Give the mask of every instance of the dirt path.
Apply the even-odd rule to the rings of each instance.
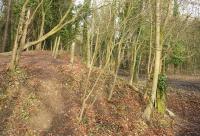
[[[200,81],[198,78],[192,79],[178,79],[170,78],[169,81],[170,90],[168,98],[168,107],[171,108],[176,115],[176,121],[175,130],[177,135],[180,136],[199,136],[200,134]]]
[[[28,77],[25,83],[22,84],[20,94],[14,97],[4,106],[8,107],[1,111],[6,111],[0,114],[0,135],[4,136],[11,135],[21,136],[26,135],[34,135],[48,136],[52,135],[59,136],[73,135],[74,136],[84,135],[115,136],[120,135],[159,136],[174,136],[174,130],[177,136],[200,136],[200,89],[199,80],[185,80],[170,78],[169,83],[171,87],[170,87],[168,99],[168,107],[177,115],[175,121],[175,129],[158,127],[149,127],[140,119],[145,105],[141,100],[141,98],[132,88],[121,82],[118,83],[115,88],[112,102],[107,102],[107,93],[110,89],[110,86],[113,82],[112,77],[108,76],[101,77],[99,85],[95,90],[97,92],[102,92],[94,95],[90,101],[92,102],[96,99],[95,103],[87,108],[82,125],[76,121],[82,104],[81,99],[83,95],[87,70],[80,60],[75,60],[75,64],[72,66],[67,56],[62,56],[58,59],[53,59],[50,52],[26,52],[23,53],[20,65],[27,73]],[[10,57],[0,55],[0,88],[1,86],[1,81],[5,80],[2,74],[8,66]],[[98,74],[93,73],[90,86],[92,86]],[[95,98],[97,94],[101,94],[101,97]]]
[[[4,112],[0,111],[0,136],[7,136],[9,135],[14,136],[34,135],[39,136],[66,136],[71,135],[71,136],[94,135],[99,136],[132,135],[153,135],[155,132],[160,134],[169,132],[164,129],[154,130],[153,128],[149,129],[141,119],[142,104],[138,93],[121,81],[114,88],[114,92],[112,102],[107,102],[107,95],[111,84],[113,84],[113,75],[102,75],[94,89],[94,92],[88,100],[83,119],[81,123],[78,120],[79,115],[82,104],[82,100],[86,86],[88,91],[93,87],[99,74],[98,70],[92,72],[89,82],[86,84],[87,73],[88,71],[84,64],[77,58],[75,60],[75,64],[71,64],[67,55],[61,56],[57,59],[53,59],[50,52],[24,52],[21,57],[20,66],[25,72],[27,76],[24,83],[20,84],[20,89],[16,92],[20,92],[13,104],[13,106],[9,106],[11,102],[5,103],[6,99],[2,100],[3,103],[2,108]],[[1,87],[1,82],[5,80],[3,73],[6,73],[4,68],[8,67],[10,57],[6,56],[0,56],[0,82],[0,89]],[[16,88],[12,87],[10,93]],[[5,114],[9,109],[10,113],[9,114]]]
[[[67,82],[70,80],[74,80],[84,69],[82,64],[80,64],[80,61],[75,60],[75,64],[72,66],[68,57],[60,59],[53,59],[50,52],[25,52],[21,57],[20,65],[26,72],[29,78],[26,79],[26,83],[21,85],[19,90],[20,94],[16,97],[17,99],[13,102],[9,102],[5,104],[7,108],[4,111],[6,112],[0,112],[2,116],[0,116],[0,135],[14,135],[18,136],[25,135],[26,132],[29,135],[36,135],[34,134],[29,134],[29,130],[36,131],[36,132],[46,136],[51,134],[53,135],[57,133],[57,135],[74,135],[74,128],[78,129],[79,125],[75,126],[76,121],[72,121],[78,116],[80,104],[73,100],[76,96],[72,90],[72,86]],[[0,56],[0,76],[3,76],[3,72],[8,65],[10,60],[10,56]],[[11,92],[16,89],[15,88],[11,88]],[[75,77],[68,77],[72,74]],[[10,114],[7,114],[7,111],[10,111]],[[13,106],[8,106],[13,103]],[[79,133],[78,130],[75,132]],[[64,74],[68,73],[69,75]],[[23,124],[23,126],[20,125]]]
[[[170,86],[171,86],[178,89],[188,90],[192,91],[196,91],[200,92],[200,80],[194,81],[182,80],[178,79],[180,80],[174,79],[170,79],[169,82]]]

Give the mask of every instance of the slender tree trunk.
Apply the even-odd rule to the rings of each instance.
[[[90,33],[88,32],[89,28],[88,26],[89,22],[88,14],[86,14],[83,19],[84,19],[83,26],[83,47],[82,47],[84,59],[85,60],[88,67],[90,67],[91,59],[91,55],[92,57],[91,52],[90,41],[92,33]],[[85,10],[87,10],[84,12],[88,12],[89,11],[90,3],[91,5],[91,0],[84,0],[85,8],[86,6]],[[92,16],[92,24],[91,22],[92,26],[91,25],[92,29],[91,31],[94,32],[93,30],[95,29],[93,27],[94,19],[93,20],[94,16]]]
[[[11,61],[9,68],[9,70],[14,71],[16,67],[17,64],[16,59],[17,55],[17,51],[19,46],[20,39],[22,38],[23,32],[23,27],[25,20],[26,7],[29,1],[30,0],[26,0],[22,8],[22,10],[20,14],[20,17],[17,30],[14,43],[13,51]]]
[[[52,48],[52,55],[54,58],[55,54],[56,48],[58,40],[58,36],[57,38],[56,36],[53,47]]]
[[[152,60],[151,62],[152,54],[152,41],[153,37],[152,39],[153,35],[153,23],[152,25],[153,21],[152,11],[150,11],[151,16],[150,14],[151,18],[150,23],[150,37],[149,41],[150,39],[149,44],[149,51],[148,62],[147,67],[148,81],[150,79],[151,71],[151,64]],[[150,2],[149,2],[149,4],[152,4]],[[150,5],[150,9],[151,9],[151,5]]]
[[[4,32],[3,37],[2,46],[0,52],[4,52],[6,47],[7,46],[9,42],[8,41],[9,39],[7,38],[11,36],[9,34],[8,36],[9,30],[10,29],[12,29],[8,27],[11,25],[11,12],[12,4],[12,0],[8,0],[7,3],[8,1],[6,16],[7,16],[6,19]]]
[[[135,41],[133,45],[134,45],[133,49],[134,47],[134,51],[132,51],[131,66],[132,64],[130,72],[131,77],[129,83],[131,86],[133,82],[133,81],[136,68],[137,55],[139,50],[141,46],[142,45],[138,45],[138,43],[141,33],[142,30],[141,25],[138,32],[138,34]]]
[[[151,99],[147,107],[144,112],[143,117],[144,118],[149,121],[150,119],[151,114],[154,106],[155,106],[156,96],[158,80],[158,78],[160,70],[161,57],[162,49],[160,42],[160,26],[161,20],[160,13],[161,15],[160,10],[160,0],[156,0],[156,39],[155,37],[156,45],[156,55],[155,59],[154,74],[152,88]]]
[[[20,59],[20,55],[22,51],[24,46],[25,46],[27,35],[28,28],[29,24],[30,13],[30,9],[28,9],[25,20],[25,23],[23,29],[22,35],[19,46],[16,57],[16,63],[18,64]]]
[[[134,82],[136,82],[137,83],[139,78],[140,66],[142,58],[142,55],[140,54],[136,64],[136,68],[134,76]]]
[[[75,51],[75,42],[73,42],[71,48],[71,57],[70,61],[73,65],[74,61]]]
[[[86,48],[87,62],[87,66],[90,67],[91,65],[91,45],[90,38],[91,38],[89,33],[86,35],[88,35],[87,39],[87,43],[86,46],[87,44]]]
[[[134,53],[131,54],[133,54],[131,63],[132,65],[131,64],[131,69],[130,73],[131,77],[129,83],[131,85],[132,85],[134,77],[136,64],[137,56],[137,48],[135,44],[134,49]]]
[[[122,57],[124,54],[124,50],[122,49],[122,45],[120,44],[118,48],[118,53],[117,60],[116,64],[117,62],[116,66],[117,65],[115,69],[115,73],[114,80],[110,93],[108,99],[108,101],[110,101],[113,95],[114,89],[118,74],[119,68],[121,63]],[[109,61],[105,62],[108,63],[109,63]]]
[[[42,20],[40,30],[39,38],[43,36],[44,32],[45,16],[45,12],[43,10],[42,13]],[[41,50],[42,48],[42,42],[40,42],[37,46],[36,44],[36,48],[37,50]]]
[[[54,44],[53,53],[52,54],[53,58],[55,58],[56,59],[58,55],[59,51],[60,39],[60,35],[58,38],[57,36]]]

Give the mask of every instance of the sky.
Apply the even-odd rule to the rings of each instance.
[[[82,0],[75,0],[75,3],[78,4],[82,3],[84,1]]]
[[[193,17],[200,17],[200,0],[179,0],[181,6],[180,7],[180,11],[182,14],[191,15]]]
[[[189,15],[193,17],[200,17],[200,0],[178,0],[180,4],[180,13],[185,15]],[[75,3],[79,4],[83,2],[85,0],[75,0]],[[103,0],[97,0],[95,1],[99,1],[99,2]]]
[[[200,0],[178,0],[181,5],[180,7],[180,11],[182,14],[191,15],[193,17],[200,17]],[[75,3],[78,4],[83,3],[84,0],[75,0]],[[95,0],[100,3],[101,2],[104,0]],[[0,0],[0,8],[2,4],[2,0]]]

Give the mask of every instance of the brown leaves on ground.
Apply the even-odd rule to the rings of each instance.
[[[200,90],[199,82],[200,84],[200,79],[195,77],[195,79],[189,78],[189,80],[184,78],[178,79],[170,79],[170,83],[173,88],[172,87],[168,97],[169,101],[168,102],[168,107],[169,107],[175,112],[177,116],[175,120],[176,121],[175,130],[177,135],[180,136],[199,136],[200,134]],[[173,90],[177,89],[176,90],[176,91]]]
[[[0,135],[7,136],[7,135],[20,136],[28,135],[45,136],[66,136],[68,135],[77,136],[85,135],[92,136],[152,136],[173,135],[173,131],[171,127],[166,127],[148,125],[140,118],[145,107],[144,103],[141,98],[140,94],[124,82],[119,80],[115,84],[113,97],[111,101],[107,101],[108,95],[112,87],[114,78],[113,75],[103,72],[98,81],[95,88],[94,85],[101,71],[97,69],[93,70],[87,84],[88,70],[77,57],[74,64],[72,65],[68,56],[66,55],[62,55],[57,59],[53,59],[50,52],[27,52],[22,55],[19,72],[16,79],[11,78],[11,76],[7,75],[5,70],[9,62],[9,58],[5,57],[0,57],[0,74],[0,86],[2,94],[6,96],[0,99],[1,100],[0,119]],[[86,104],[87,105],[83,119],[81,123],[78,122],[78,119],[83,100],[84,92],[88,93],[93,87],[94,91]],[[172,104],[179,105],[176,102]],[[7,95],[8,93],[13,95]]]

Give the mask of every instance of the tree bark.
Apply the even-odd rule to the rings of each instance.
[[[12,55],[11,63],[9,67],[9,70],[14,71],[16,67],[17,63],[16,61],[17,53],[18,48],[21,37],[22,39],[23,30],[23,26],[25,19],[25,17],[26,7],[29,1],[30,0],[26,0],[24,4],[23,5],[22,10],[20,14],[20,17],[17,30],[15,38],[13,50]]]
[[[11,12],[12,4],[12,0],[8,0],[7,6],[7,10],[6,15],[7,15],[6,19],[4,32],[3,37],[2,46],[0,52],[4,52],[6,47],[7,46],[9,42],[8,43],[9,38],[8,40],[9,34],[8,36],[9,30],[10,29],[12,29],[8,27],[11,25]]]
[[[135,45],[135,47],[134,47],[134,55],[132,56],[132,61],[131,61],[132,66],[131,66],[131,71],[130,72],[131,77],[129,83],[131,85],[133,84],[134,74],[135,74],[136,60],[137,60],[137,53],[138,53],[138,51],[136,45]],[[133,54],[133,53],[132,53]]]
[[[75,44],[77,43],[73,42],[71,48],[71,56],[70,63],[73,64],[74,62],[75,50]]]
[[[26,42],[27,34],[29,23],[30,13],[30,9],[28,9],[25,19],[25,22],[23,30],[21,39],[20,40],[19,46],[16,57],[16,63],[18,64],[20,59],[20,55],[22,51],[23,47],[24,46]]]
[[[161,4],[160,0],[156,0],[156,39],[155,37],[156,45],[156,52],[155,61],[154,72],[152,88],[151,99],[147,107],[144,112],[143,117],[145,119],[149,121],[150,119],[151,114],[153,109],[155,105],[156,97],[157,90],[158,78],[160,72],[160,68],[161,58],[162,48],[160,42],[160,23],[161,25],[160,4]]]
[[[44,32],[45,18],[45,13],[43,8],[42,11],[42,20],[40,30],[39,38],[43,36]],[[42,42],[40,42],[40,44],[39,42],[37,46],[36,44],[36,49],[39,50],[43,49],[42,48]]]
[[[152,41],[153,37],[152,39],[153,35],[153,26],[152,22],[153,24],[153,19],[152,10],[151,1],[149,1],[150,11],[150,37],[149,41],[150,39],[149,44],[149,53],[148,60],[147,69],[148,81],[150,79],[151,73],[151,69],[152,55]]]

